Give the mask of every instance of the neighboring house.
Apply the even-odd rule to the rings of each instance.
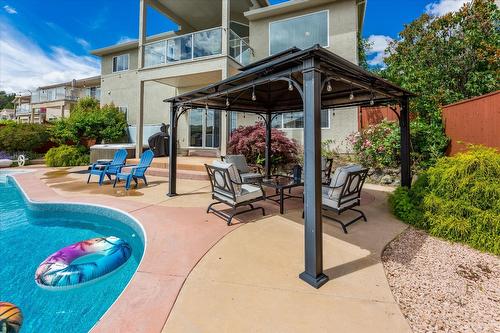
[[[0,120],[11,120],[15,119],[15,109],[2,109],[0,112]]]
[[[361,32],[365,10],[365,0],[295,0],[272,6],[265,0],[139,0],[139,39],[95,50],[91,53],[102,58],[101,74],[102,104],[112,103],[126,110],[131,142],[136,142],[138,150],[151,134],[158,131],[159,125],[169,121],[169,105],[162,101],[166,98],[204,86],[237,74],[242,66],[292,47],[306,48],[315,44],[319,44],[354,63],[358,63],[357,36]],[[240,113],[198,109],[183,113],[179,120],[179,146],[192,153],[226,154],[226,144],[231,130],[239,126],[254,123],[258,118]],[[357,107],[336,112],[324,109],[322,123],[324,140],[329,138],[339,142],[358,128]],[[179,30],[152,36],[146,35],[147,11],[149,5],[178,24]],[[274,121],[274,126],[285,131],[288,136],[302,142],[303,122],[301,113],[279,115]]]
[[[101,81],[100,76],[96,76],[77,80],[40,87],[29,94],[20,95],[16,96],[13,102],[16,110],[15,117],[19,123],[41,123],[60,118],[68,117],[71,108],[80,98],[88,96],[100,100],[100,85]]]

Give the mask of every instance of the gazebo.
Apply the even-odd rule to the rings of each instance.
[[[234,111],[252,113],[260,116],[266,125],[266,139],[265,168],[266,176],[270,176],[271,166],[271,125],[274,114],[304,111],[304,215],[305,237],[305,270],[299,277],[317,289],[329,279],[323,272],[322,244],[321,189],[321,109],[354,106],[400,105],[398,114],[396,107],[390,107],[398,116],[401,135],[401,185],[410,187],[411,183],[409,116],[409,98],[415,96],[410,92],[367,71],[318,45],[309,48],[304,50],[292,48],[241,68],[242,72],[229,78],[196,90],[167,99],[171,106],[170,121],[171,129],[169,167],[169,187],[168,196],[177,196],[176,183],[177,137],[178,121],[181,114],[193,108],[207,108],[223,111]]]

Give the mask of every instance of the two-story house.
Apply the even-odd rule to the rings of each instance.
[[[140,151],[147,137],[158,130],[160,123],[169,123],[169,106],[162,100],[207,85],[236,74],[242,66],[293,47],[305,48],[318,44],[357,64],[357,39],[362,27],[365,10],[365,0],[293,0],[272,6],[265,0],[139,0],[139,39],[95,50],[91,53],[102,58],[101,74],[102,104],[112,103],[126,110],[131,139]],[[181,150],[202,154],[225,154],[227,140],[233,128],[255,122],[256,118],[233,112],[218,113],[211,110],[199,109],[184,113],[179,120],[179,143]],[[333,139],[340,143],[349,134],[357,130],[357,108],[336,114],[334,110],[323,110],[323,137]],[[146,29],[148,5],[178,24],[178,30],[147,37]],[[301,142],[303,121],[300,113],[283,114],[274,120],[274,127],[281,128],[291,137]]]

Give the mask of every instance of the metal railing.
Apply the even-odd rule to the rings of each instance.
[[[146,44],[144,48],[144,66],[145,68],[186,61],[195,60],[201,58],[218,55],[222,54],[222,27],[216,27],[170,38]],[[230,31],[230,36],[229,55],[244,66],[250,62],[251,49],[245,40],[232,31]]]
[[[31,103],[41,103],[61,100],[76,101],[80,98],[89,96],[98,100],[100,100],[100,87],[84,88],[58,87],[55,88],[41,89],[36,91],[32,93],[31,98]]]

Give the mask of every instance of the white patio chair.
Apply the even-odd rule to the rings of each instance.
[[[265,216],[265,210],[261,207],[256,207],[252,204],[258,201],[265,200],[264,192],[259,182],[252,184],[241,182],[240,175],[234,164],[224,162],[215,160],[212,165],[205,164],[206,169],[210,180],[212,191],[212,199],[217,201],[210,204],[207,209],[207,213],[213,212],[216,215],[226,220],[228,225],[231,225],[232,218],[237,215],[260,209]],[[218,210],[213,207],[218,204],[225,204],[233,209],[228,213],[222,210]],[[237,207],[248,206],[251,208],[241,211],[237,211]]]

